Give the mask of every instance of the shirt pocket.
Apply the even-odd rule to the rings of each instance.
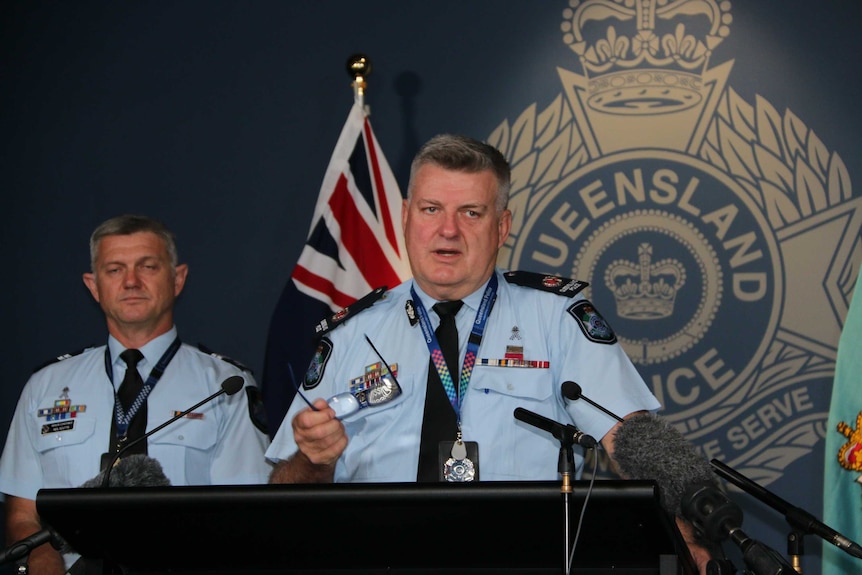
[[[475,369],[470,385],[470,394],[463,407],[464,439],[477,441],[479,445],[480,478],[496,480],[520,480],[553,478],[559,450],[559,444],[552,436],[519,423],[514,416],[515,409],[522,408],[536,413],[547,414],[553,412],[554,399],[550,373],[546,370],[523,368],[484,367]]]
[[[33,421],[37,429],[36,440],[36,447],[40,454],[44,455],[54,449],[78,446],[82,446],[94,433],[96,422],[94,418],[80,416],[57,421],[46,422],[42,420]],[[108,438],[104,440],[107,447]]]
[[[553,386],[549,384],[552,376],[548,369],[532,368],[521,368],[487,367],[483,366],[475,368],[471,379],[470,386],[474,391],[486,395],[499,395],[501,399],[515,401],[534,403],[544,403],[551,398],[553,391]]]
[[[94,434],[97,427],[95,417],[80,416],[57,421],[46,422],[43,418],[33,418],[32,424],[35,428],[34,444],[39,456],[39,461],[44,479],[44,486],[57,487],[77,486],[98,472],[101,453],[107,448],[109,441],[107,430],[100,442]]]
[[[208,451],[214,446],[218,438],[218,426],[213,418],[192,418],[186,417],[173,423],[165,428],[162,432],[155,434],[149,438],[150,444],[156,446],[189,448],[201,451]]]

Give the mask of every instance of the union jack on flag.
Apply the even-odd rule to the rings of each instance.
[[[321,319],[349,305],[377,287],[394,287],[411,276],[404,241],[399,228],[402,196],[394,176],[380,149],[369,120],[360,102],[355,101],[333,152],[323,180],[305,245],[277,305],[270,322],[262,384],[270,435],[275,434],[314,353],[314,327]]]

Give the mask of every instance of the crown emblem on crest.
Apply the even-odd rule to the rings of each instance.
[[[647,243],[641,243],[638,248],[638,262],[616,260],[607,267],[605,274],[605,284],[614,294],[618,315],[626,319],[647,320],[670,317],[673,312],[676,295],[684,285],[686,276],[683,265],[676,260],[669,259],[653,262],[653,247]]]
[[[697,106],[701,101],[702,74],[706,69],[713,50],[729,34],[730,2],[711,0],[571,0],[571,8],[564,12],[564,40],[578,56],[585,72],[590,79],[588,90],[588,103],[591,108],[626,115],[668,113]]]
[[[839,464],[846,469],[852,471],[862,472],[862,412],[860,412],[856,420],[856,429],[844,422],[839,422],[836,430],[849,439],[839,450],[838,457]]]

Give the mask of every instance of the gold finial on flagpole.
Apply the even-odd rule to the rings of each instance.
[[[362,54],[354,54],[348,60],[346,65],[348,74],[355,80],[351,83],[354,89],[354,96],[356,101],[365,109],[364,97],[367,85],[366,78],[371,72],[372,66],[369,58]]]

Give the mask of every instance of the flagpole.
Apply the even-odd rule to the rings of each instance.
[[[370,114],[365,105],[364,98],[367,85],[366,78],[371,72],[372,66],[369,58],[362,54],[354,54],[347,60],[347,72],[354,80],[351,85],[353,86],[355,100],[362,108],[366,115]]]

